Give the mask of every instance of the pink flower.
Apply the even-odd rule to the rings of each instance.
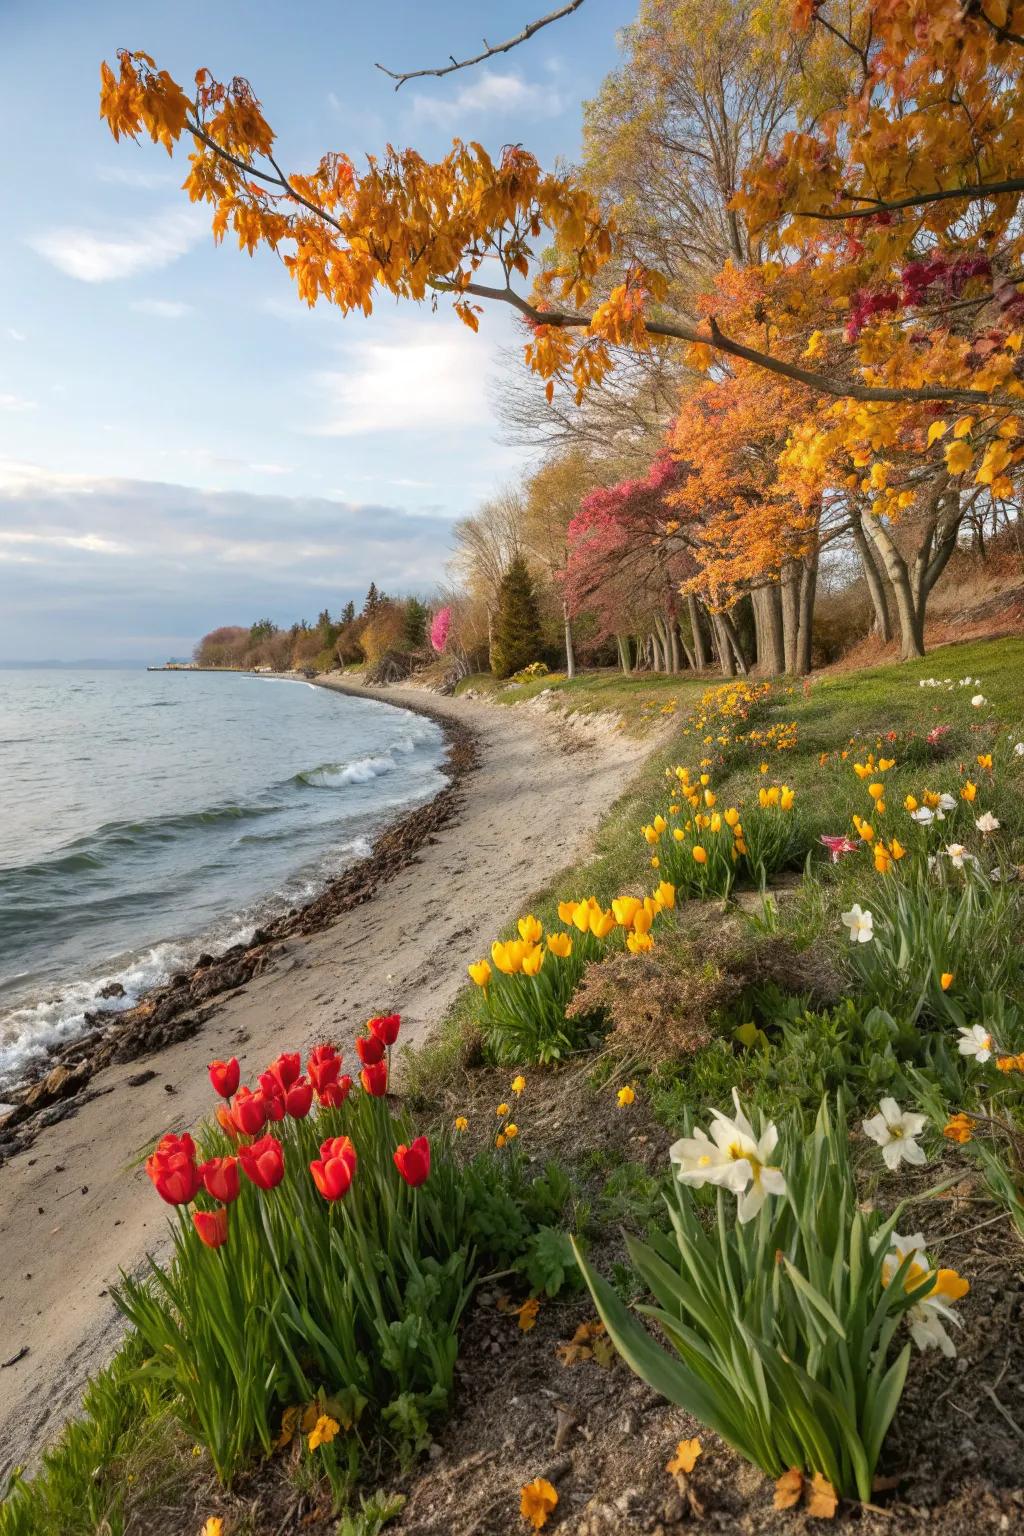
[[[844,854],[852,853],[858,851],[858,844],[843,836],[836,836],[822,835],[819,840],[829,851],[832,863],[837,863]]]
[[[438,611],[432,621],[430,629],[430,640],[432,648],[436,653],[441,654],[445,649],[449,633],[452,615],[451,606],[446,606]]]
[[[945,735],[949,733],[951,729],[951,725],[936,725],[928,734],[926,738],[927,743],[931,746],[937,745]]]

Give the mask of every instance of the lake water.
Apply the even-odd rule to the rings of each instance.
[[[127,989],[125,998],[102,1006],[124,1007],[205,950],[215,952],[248,937],[260,922],[311,897],[332,877],[369,851],[372,836],[388,821],[443,787],[444,736],[434,723],[410,712],[302,683],[246,674],[55,670],[0,670],[0,1088],[49,1042],[76,1032],[104,984],[116,979]]]

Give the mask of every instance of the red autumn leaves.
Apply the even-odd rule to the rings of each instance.
[[[216,1109],[216,1120],[236,1150],[199,1163],[192,1136],[165,1134],[148,1160],[145,1168],[160,1197],[171,1205],[186,1206],[202,1193],[218,1203],[213,1210],[194,1208],[191,1220],[202,1243],[216,1250],[228,1240],[229,1206],[240,1196],[242,1172],[251,1184],[268,1193],[286,1177],[284,1145],[273,1133],[260,1134],[269,1123],[307,1118],[315,1096],[320,1112],[342,1107],[353,1087],[352,1077],[341,1073],[342,1057],[332,1044],[315,1046],[308,1057],[304,1076],[299,1052],[283,1052],[259,1077],[256,1091],[241,1083],[238,1059],[210,1062],[208,1078],[223,1102]],[[355,1045],[362,1065],[360,1080],[364,1093],[373,1098],[384,1098],[388,1088],[388,1053],[399,1035],[400,1017],[395,1014],[374,1017]],[[335,1203],[347,1193],[356,1174],[357,1151],[350,1137],[336,1134],[320,1143],[320,1157],[308,1163],[314,1183],[323,1199]],[[419,1137],[408,1146],[400,1144],[393,1153],[394,1166],[407,1185],[415,1189],[425,1182],[430,1173],[430,1147],[427,1138]]]

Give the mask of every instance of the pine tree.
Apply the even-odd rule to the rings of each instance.
[[[405,604],[403,619],[403,644],[408,651],[418,651],[426,645],[426,628],[429,615],[426,607],[417,597],[410,597]]]
[[[375,582],[371,581],[366,597],[362,611],[364,616],[372,614],[377,608],[382,600],[382,595],[378,591]]]
[[[541,624],[534,585],[523,556],[515,556],[500,583],[492,653],[493,672],[499,677],[508,677],[539,658],[542,645]]]
[[[353,601],[349,600],[346,604],[341,615],[341,624],[346,625],[351,624],[355,618],[355,606]]]

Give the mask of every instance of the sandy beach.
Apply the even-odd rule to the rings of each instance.
[[[4,1257],[0,1294],[0,1478],[15,1464],[30,1465],[62,1421],[76,1410],[86,1378],[112,1353],[120,1325],[108,1292],[121,1270],[132,1271],[163,1248],[166,1214],[137,1163],[161,1133],[193,1127],[211,1108],[206,1063],[236,1053],[249,1077],[281,1050],[306,1047],[315,1037],[329,1037],[345,1049],[369,1014],[386,1008],[402,1012],[404,1043],[422,1042],[463,983],[466,962],[482,953],[511,912],[583,850],[607,805],[622,791],[649,747],[597,727],[586,735],[536,708],[505,708],[398,687],[379,695],[346,683],[342,687],[467,724],[476,738],[480,766],[459,784],[459,810],[372,899],[342,914],[321,932],[287,938],[272,965],[241,988],[217,999],[200,1032],[140,1061],[105,1068],[90,1082],[90,1096],[73,1115],[42,1131],[33,1145],[0,1166],[0,1243]],[[128,1080],[152,1073],[136,1087]]]

